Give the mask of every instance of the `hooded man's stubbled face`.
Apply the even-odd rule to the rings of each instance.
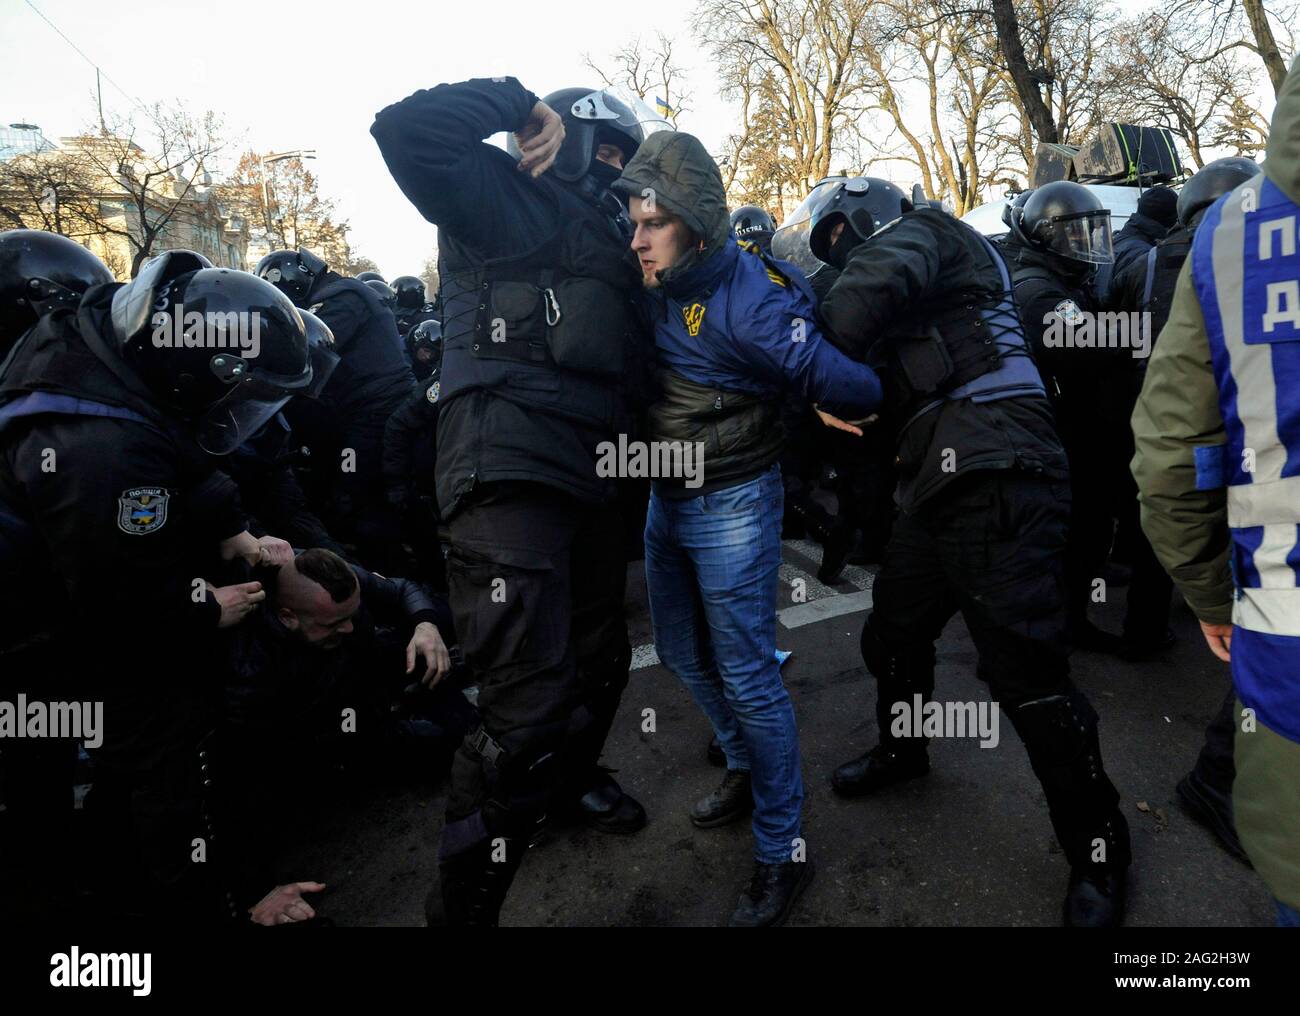
[[[643,286],[648,289],[657,288],[660,284],[656,273],[666,270],[679,260],[693,245],[693,235],[682,219],[649,202],[634,197],[629,204],[629,215],[635,227],[630,249],[637,255],[643,278]]]

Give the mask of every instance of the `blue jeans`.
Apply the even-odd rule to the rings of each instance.
[[[763,863],[790,862],[799,829],[803,795],[795,714],[775,659],[777,582],[780,561],[783,490],[779,467],[774,466],[756,480],[688,500],[665,498],[652,491],[645,534],[645,569],[656,649],[660,660],[685,684],[712,724],[731,769],[751,772],[755,807],[753,818],[756,858]]]
[[[1300,927],[1300,911],[1284,903],[1279,899],[1274,899],[1277,911],[1277,927]]]

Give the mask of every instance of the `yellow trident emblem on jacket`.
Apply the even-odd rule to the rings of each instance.
[[[694,337],[698,336],[705,311],[705,306],[699,303],[695,303],[683,309],[684,319],[690,336]]]

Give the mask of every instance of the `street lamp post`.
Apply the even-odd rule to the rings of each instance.
[[[267,231],[269,235],[271,221],[270,195],[267,181],[266,168],[268,164],[295,158],[302,160],[316,158],[316,150],[294,150],[280,153],[272,153],[265,156],[259,156],[259,163],[262,188],[263,204],[265,211]]]

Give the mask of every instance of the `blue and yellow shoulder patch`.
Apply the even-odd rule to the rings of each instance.
[[[772,283],[787,289],[789,284],[785,276],[776,270],[760,246],[754,241],[738,240],[737,244],[743,252],[756,256],[762,259],[767,276]]]

